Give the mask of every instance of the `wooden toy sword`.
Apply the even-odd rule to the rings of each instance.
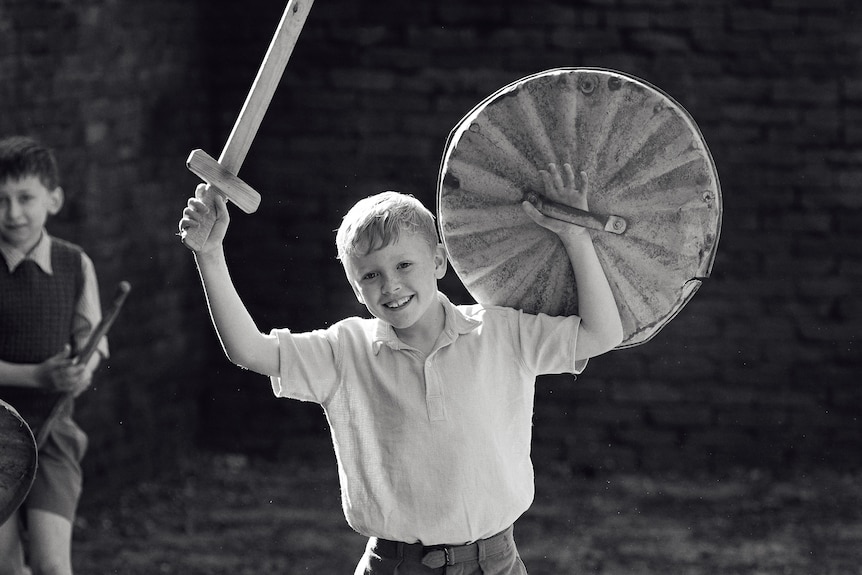
[[[289,0],[263,61],[242,108],[218,160],[216,160],[200,149],[193,150],[187,160],[187,167],[208,184],[202,196],[208,204],[212,204],[212,193],[220,193],[249,215],[257,210],[261,199],[260,194],[242,180],[237,175],[273,96],[314,0]],[[206,240],[210,224],[185,230],[181,233],[182,243],[193,250],[199,250]],[[206,216],[213,221],[215,214],[212,210]]]

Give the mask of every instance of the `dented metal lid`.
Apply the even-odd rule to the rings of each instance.
[[[590,227],[594,245],[608,277],[622,317],[625,336],[620,348],[646,343],[682,309],[711,271],[720,233],[722,201],[716,168],[702,135],[691,116],[672,98],[644,81],[617,71],[591,68],[559,68],[526,77],[504,87],[485,99],[460,121],[450,133],[441,164],[438,183],[438,217],[442,239],[455,272],[478,303],[514,307],[534,314],[569,315],[578,313],[577,285],[567,256],[557,236],[532,222],[519,205],[524,198],[540,206],[543,187],[539,172],[551,163],[570,163],[576,172],[585,171],[589,180],[589,213],[545,201],[542,212]]]
[[[34,479],[37,465],[37,447],[31,430],[18,413],[10,404],[0,400],[0,460],[0,524],[4,523],[15,511],[27,495]]]

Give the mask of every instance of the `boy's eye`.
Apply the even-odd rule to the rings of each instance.
[[[399,269],[404,269],[411,266],[412,265],[411,262],[401,262],[403,263],[399,263],[397,267]]]
[[[365,274],[360,278],[364,281],[373,279],[377,277],[377,272],[369,272]]]

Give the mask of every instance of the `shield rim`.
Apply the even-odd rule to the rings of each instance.
[[[700,264],[696,274],[681,286],[682,294],[670,308],[655,322],[639,326],[614,349],[623,349],[643,344],[651,340],[673,319],[677,316],[712,273],[723,224],[723,197],[720,180],[714,158],[700,128],[692,116],[679,101],[660,88],[648,81],[628,73],[606,67],[557,67],[530,74],[507,84],[484,98],[459,120],[448,134],[439,166],[436,190],[437,194],[436,200],[438,233],[453,269],[472,297],[476,299],[461,277],[455,264],[443,228],[442,193],[446,167],[453,151],[453,142],[458,135],[464,131],[465,124],[472,121],[478,114],[492,103],[534,79],[562,73],[599,73],[616,75],[640,85],[652,91],[669,102],[685,121],[692,133],[692,138],[697,140],[702,147],[704,156],[713,175],[716,213],[715,236],[708,248],[707,258]]]

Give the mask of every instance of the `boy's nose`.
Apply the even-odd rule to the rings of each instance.
[[[5,204],[6,210],[6,214],[9,219],[15,219],[20,216],[23,210],[19,202],[13,200]]]
[[[395,292],[400,289],[400,283],[397,278],[393,277],[384,277],[383,286],[383,292],[386,294],[390,294]]]

